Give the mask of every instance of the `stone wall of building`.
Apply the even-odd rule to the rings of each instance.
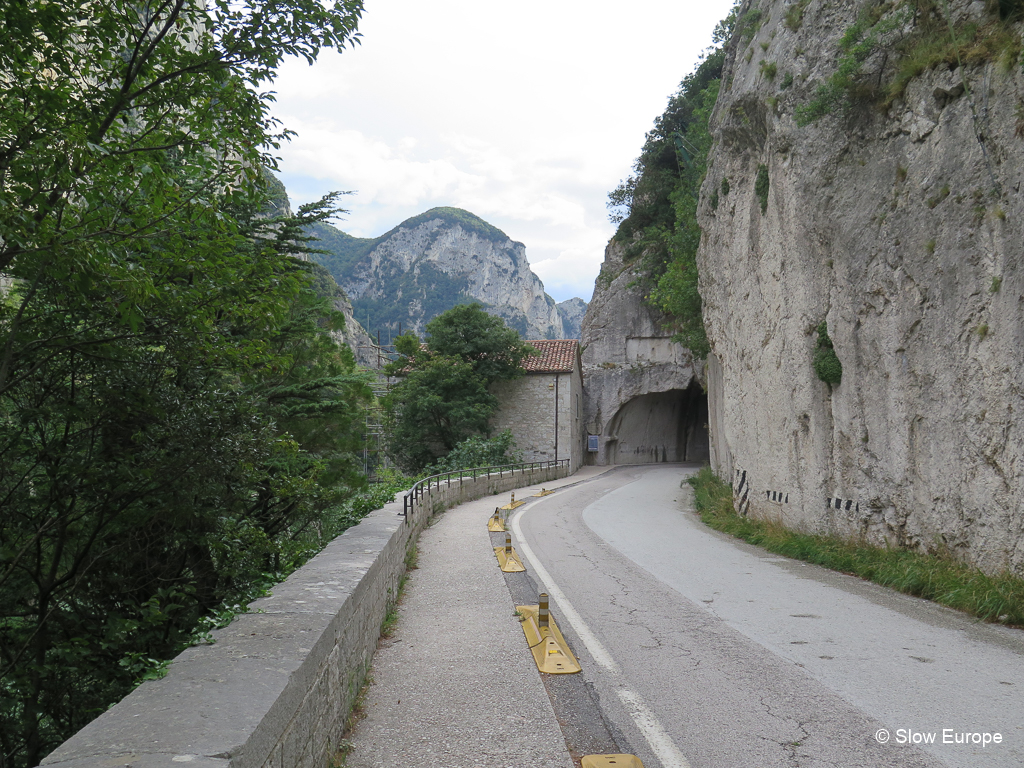
[[[585,438],[583,431],[583,393],[581,375],[577,371],[571,374],[530,374],[515,380],[492,384],[492,392],[498,397],[501,404],[491,423],[495,431],[510,429],[523,456],[523,461],[542,461],[568,458],[573,472],[582,464]]]

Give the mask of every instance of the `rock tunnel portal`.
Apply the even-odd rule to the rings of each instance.
[[[664,462],[705,462],[709,460],[708,406],[707,395],[695,380],[687,388],[639,395],[623,404],[612,419],[607,432],[606,459],[609,464],[634,464]]]

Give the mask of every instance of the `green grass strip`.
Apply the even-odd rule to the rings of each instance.
[[[788,529],[778,521],[768,521],[739,516],[734,510],[731,487],[716,476],[708,466],[687,480],[694,489],[696,511],[706,525],[778,554],[863,578],[889,588],[930,600],[973,615],[983,620],[1024,627],[1024,579],[1007,573],[991,576],[946,556],[878,546],[831,536],[806,534]]]

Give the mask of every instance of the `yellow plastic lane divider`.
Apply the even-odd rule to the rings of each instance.
[[[604,754],[602,755],[591,755],[583,756],[581,763],[581,768],[644,768],[642,761],[637,756],[626,754]]]
[[[510,503],[501,507],[502,510],[513,510],[518,507],[526,503],[525,501],[516,501],[514,491],[511,494],[511,499]]]
[[[580,672],[582,668],[572,653],[554,621],[549,614],[547,593],[540,593],[539,604],[535,606],[516,606],[517,610],[522,617],[522,625],[527,641],[539,670],[551,674],[568,674]]]
[[[550,490],[543,488],[538,493],[534,494],[534,497],[543,497],[554,493],[554,490]]]
[[[506,542],[504,547],[495,547],[494,550],[500,566],[500,569],[504,572],[524,572],[526,569],[518,555],[515,551],[511,544],[511,533],[506,533]]]
[[[495,508],[493,516],[489,519],[488,526],[488,532],[503,532],[506,530],[505,525],[501,517],[499,508]]]

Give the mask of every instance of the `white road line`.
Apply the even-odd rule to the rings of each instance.
[[[667,732],[639,695],[628,687],[621,671],[611,655],[590,629],[531,549],[522,533],[519,520],[525,512],[536,507],[536,503],[515,513],[511,523],[521,554],[528,561],[550,597],[557,603],[559,610],[576,632],[597,664],[611,675],[617,688],[617,694],[651,749],[664,768],[690,768],[690,764],[676,746]]]

